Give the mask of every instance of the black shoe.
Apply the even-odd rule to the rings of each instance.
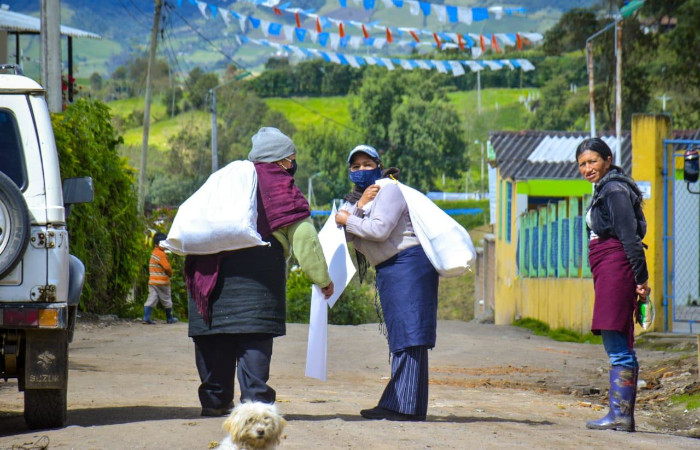
[[[233,409],[233,404],[231,403],[225,407],[221,408],[211,408],[203,407],[201,411],[201,416],[208,417],[218,417],[225,416],[231,413]]]
[[[425,421],[427,416],[422,416],[406,414],[401,413],[383,408],[379,406],[377,406],[371,409],[360,410],[361,416],[367,419],[374,420],[378,420],[407,421]]]

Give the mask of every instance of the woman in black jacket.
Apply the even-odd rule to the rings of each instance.
[[[589,235],[589,259],[593,275],[595,298],[591,331],[602,336],[604,346],[611,362],[609,400],[610,411],[603,419],[587,422],[587,428],[635,431],[634,414],[639,366],[633,349],[634,335],[634,319],[638,296],[645,296],[649,293],[647,268],[642,240],[646,232],[646,223],[642,209],[642,194],[633,179],[624,174],[622,169],[612,164],[612,152],[606,143],[597,137],[583,140],[576,150],[576,157],[581,175],[595,185],[594,194],[586,214],[586,222]]]

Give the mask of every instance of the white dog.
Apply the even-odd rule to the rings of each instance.
[[[258,402],[244,402],[235,407],[228,418],[224,421],[222,428],[230,434],[221,441],[217,449],[222,450],[271,450],[277,448],[282,436],[282,432],[286,424],[285,420],[279,413],[274,405]]]

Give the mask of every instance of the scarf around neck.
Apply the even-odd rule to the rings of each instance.
[[[275,231],[310,216],[310,208],[308,202],[294,182],[294,178],[275,163],[254,162],[258,180],[257,198],[258,202],[258,211],[257,230],[263,239],[267,238]]]

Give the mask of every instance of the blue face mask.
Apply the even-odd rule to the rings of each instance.
[[[372,170],[359,170],[354,172],[350,172],[350,180],[357,186],[362,189],[364,189],[375,183],[382,175],[382,169],[378,167]]]

